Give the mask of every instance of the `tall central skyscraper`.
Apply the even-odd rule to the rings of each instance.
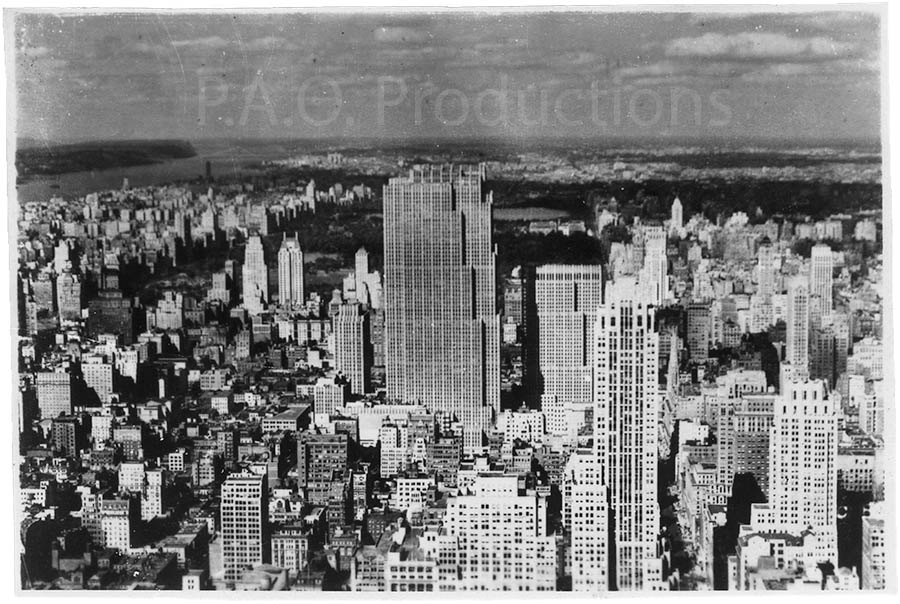
[[[257,235],[252,235],[246,243],[243,271],[243,295],[244,305],[250,313],[257,313],[262,311],[264,303],[268,302],[268,269],[265,261],[264,250],[261,238]]]
[[[302,306],[304,302],[304,257],[297,237],[288,239],[285,235],[278,254],[278,279],[279,303],[285,308],[296,308]]]
[[[482,434],[499,408],[499,317],[496,311],[495,288],[495,251],[492,241],[492,194],[483,192],[484,165],[416,165],[407,176],[392,178],[384,188],[386,390],[390,399],[417,402],[449,419],[456,418],[464,425],[464,443],[468,452],[482,447]]]
[[[609,589],[628,590],[658,589],[662,580],[661,568],[656,548],[660,517],[657,500],[658,334],[655,330],[655,307],[647,302],[647,289],[632,277],[623,276],[607,285],[603,303],[600,308],[595,329],[597,343],[594,380],[594,453],[599,473],[597,481],[608,489],[609,571]]]

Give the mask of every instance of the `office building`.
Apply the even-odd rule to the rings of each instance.
[[[683,207],[680,200],[676,195],[671,207],[671,214],[669,228],[669,232],[679,237],[684,227],[683,216]]]
[[[143,521],[149,521],[164,514],[166,505],[164,493],[166,485],[166,472],[162,469],[151,469],[146,471],[142,492],[141,505],[141,516]]]
[[[704,363],[708,358],[711,328],[711,316],[710,305],[705,302],[693,302],[688,305],[686,311],[687,317],[686,342],[691,362]]]
[[[565,408],[570,403],[586,403],[592,400],[591,383],[595,315],[602,301],[603,273],[601,265],[545,265],[537,268],[534,276],[536,323],[529,331],[538,341],[537,351],[540,380],[542,387],[542,401],[546,401],[548,408],[543,409],[547,419],[547,429],[550,434],[567,434],[567,428]]]
[[[96,339],[102,334],[110,333],[119,335],[122,344],[128,345],[133,343],[136,331],[140,328],[133,299],[124,297],[119,290],[105,290],[99,292],[98,297],[88,301],[88,337]]]
[[[520,487],[518,475],[483,474],[475,478],[470,494],[450,498],[447,503],[447,512],[444,523],[446,535],[456,540],[459,575],[457,589],[463,591],[551,591],[556,589],[557,561],[555,536],[548,534],[547,502],[543,495],[527,492]]]
[[[809,341],[810,307],[810,299],[808,286],[802,280],[796,279],[788,285],[786,333],[786,341],[785,362],[791,366],[791,372],[801,378],[807,374],[809,365],[808,357]]]
[[[765,241],[759,248],[757,254],[757,293],[765,298],[770,297],[776,293],[776,282],[777,272],[775,248],[770,242]]]
[[[84,444],[84,429],[78,418],[74,416],[63,416],[52,419],[51,436],[52,449],[58,454],[65,457],[78,458],[80,454],[80,450]]]
[[[82,313],[82,286],[78,276],[70,272],[63,272],[58,275],[56,288],[57,294],[57,304],[60,321],[77,321],[81,319]]]
[[[246,243],[244,263],[242,270],[243,283],[242,287],[244,306],[250,313],[258,313],[262,311],[269,298],[268,273],[262,241],[259,235],[252,235]]]
[[[358,303],[341,305],[339,311],[333,318],[333,332],[335,340],[335,369],[350,381],[350,393],[361,395],[369,391],[370,373],[372,362],[372,349],[370,337],[368,315]]]
[[[229,475],[222,485],[221,500],[221,532],[222,548],[226,581],[238,581],[247,567],[258,565],[267,562],[270,552],[267,536],[266,518],[268,511],[268,489],[265,475],[243,473]]]
[[[288,239],[285,234],[278,253],[278,281],[279,303],[286,308],[299,308],[303,306],[305,299],[305,293],[304,256],[297,237]]]
[[[837,552],[837,481],[838,411],[834,399],[830,397],[825,382],[820,380],[786,380],[782,385],[782,391],[775,400],[770,445],[770,473],[768,504],[753,504],[751,523],[756,530],[785,532],[796,535],[811,527],[822,538],[821,561],[830,560],[835,564]]]
[[[67,371],[59,370],[50,372],[40,372],[36,374],[36,388],[38,405],[42,419],[53,419],[61,415],[72,414],[72,396],[73,382],[72,377]]]
[[[649,225],[640,227],[640,244],[643,249],[643,262],[640,274],[642,280],[648,289],[649,301],[656,305],[661,305],[668,298],[668,275],[667,240],[665,231],[661,226]]]
[[[608,584],[610,589],[627,591],[657,588],[654,580],[659,574],[656,538],[659,531],[659,511],[657,500],[658,335],[655,329],[655,307],[649,304],[639,283],[632,277],[623,276],[607,285],[604,301],[600,308],[595,329],[596,335],[594,418],[594,451],[599,467],[599,483],[608,488],[609,562]]]
[[[833,290],[833,275],[834,263],[832,249],[827,244],[817,244],[812,247],[810,260],[809,291],[810,296],[820,306],[812,313],[818,316],[827,316],[831,314],[833,306],[832,294]]]
[[[499,317],[496,311],[495,280],[496,251],[492,242],[492,194],[483,192],[484,166],[447,165],[439,166],[418,165],[407,176],[392,178],[384,189],[385,307],[385,332],[387,397],[392,400],[421,404],[433,412],[460,422],[464,432],[464,445],[467,451],[481,450],[484,435],[499,407]]]
[[[887,550],[885,524],[886,506],[885,502],[873,502],[870,506],[870,514],[862,517],[862,551],[861,576],[861,586],[863,590],[881,590],[885,589],[888,556]]]

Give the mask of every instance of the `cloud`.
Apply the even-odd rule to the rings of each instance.
[[[634,85],[641,86],[664,84],[669,85],[683,84],[688,82],[721,84],[730,79],[760,83],[784,81],[815,76],[838,76],[846,78],[857,78],[879,74],[879,60],[858,58],[812,61],[794,60],[762,62],[752,62],[744,60],[721,60],[693,61],[675,58],[646,64],[624,67],[614,70],[613,75],[617,80],[627,81]]]
[[[658,78],[690,76],[719,77],[736,76],[750,68],[746,65],[739,62],[729,61],[720,61],[697,63],[673,60],[663,60],[658,62],[642,65],[623,67],[615,70],[613,75],[623,78]]]
[[[183,48],[196,48],[208,50],[222,49],[230,46],[233,43],[219,36],[209,36],[200,38],[180,40],[175,40],[171,41],[171,45],[178,49]]]
[[[375,39],[379,42],[386,43],[420,43],[425,41],[432,37],[430,34],[410,27],[396,26],[383,26],[376,29],[374,32]]]
[[[700,58],[718,58],[740,60],[792,59],[797,60],[815,60],[836,58],[855,54],[858,49],[855,44],[836,41],[822,36],[803,38],[790,37],[784,34],[763,32],[742,32],[734,34],[707,33],[697,37],[689,37],[677,38],[665,44],[665,54],[669,57]]]
[[[47,57],[50,53],[50,49],[45,46],[26,46],[19,49],[19,54],[24,57],[31,58],[42,58]]]
[[[787,62],[770,64],[747,72],[741,76],[741,80],[758,83],[773,82],[789,78],[806,77],[843,77],[856,78],[862,76],[871,76],[879,74],[879,65],[877,61],[865,60],[838,60],[821,63]]]

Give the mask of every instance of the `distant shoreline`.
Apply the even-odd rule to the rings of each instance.
[[[111,169],[159,164],[169,160],[195,157],[198,153],[190,142],[181,140],[158,140],[156,141],[109,141],[41,146],[20,146],[16,152],[17,184],[23,184],[38,179],[79,172],[99,171]]]

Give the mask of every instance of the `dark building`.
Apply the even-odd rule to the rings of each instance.
[[[140,328],[138,324],[139,315],[132,299],[123,297],[121,292],[113,290],[100,291],[98,297],[93,299],[89,303],[88,328],[88,337],[97,338],[100,334],[107,333],[120,335],[122,345],[129,345],[133,343],[135,334]]]
[[[74,416],[61,416],[53,420],[51,432],[51,440],[54,451],[64,456],[77,458],[81,448],[85,445],[84,428],[78,418]]]

